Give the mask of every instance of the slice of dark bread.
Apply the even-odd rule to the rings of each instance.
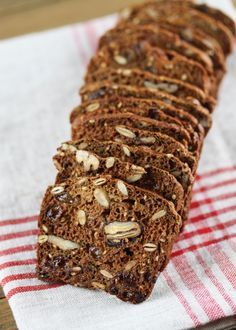
[[[200,103],[197,99],[189,100],[181,99],[166,93],[158,91],[152,88],[138,88],[133,86],[121,85],[113,85],[108,81],[98,82],[99,83],[88,84],[81,88],[80,93],[82,102],[95,100],[103,98],[107,99],[111,97],[133,98],[140,99],[147,99],[160,100],[179,109],[184,110],[194,116],[198,121],[204,128],[206,132],[211,128],[212,124],[212,117],[206,109],[200,105]]]
[[[60,158],[65,156],[65,154],[68,150],[72,153],[77,152],[77,150],[85,150],[96,154],[102,158],[114,157],[119,159],[124,162],[133,164],[142,167],[146,170],[150,167],[153,167],[161,169],[173,175],[182,186],[186,194],[189,188],[193,183],[194,178],[188,165],[182,162],[177,158],[171,154],[157,153],[152,150],[148,147],[142,146],[137,147],[135,146],[128,146],[119,142],[109,141],[101,141],[94,139],[80,139],[80,140],[63,143],[60,148],[57,149],[57,154],[53,157],[54,164],[58,171],[63,171],[59,162]]]
[[[173,204],[167,201],[156,194],[127,184],[120,180],[112,179],[108,176],[100,176],[104,181],[103,186],[96,186],[96,178],[81,177],[80,179],[67,181],[60,185],[50,186],[47,190],[41,208],[39,220],[39,233],[37,249],[37,272],[39,279],[47,281],[60,281],[77,286],[104,290],[123,300],[133,303],[142,303],[151,293],[157,278],[158,273],[162,271],[168,262],[173,245],[179,233],[181,224],[181,218],[175,210]]]
[[[78,140],[82,138],[104,140],[108,140],[120,142],[128,145],[141,146],[147,146],[153,150],[157,152],[172,154],[178,158],[183,162],[187,163],[191,169],[193,173],[195,173],[198,161],[198,155],[192,155],[185,147],[185,146],[178,142],[173,138],[165,134],[143,130],[138,129],[133,127],[121,125],[109,126],[104,127],[101,121],[99,127],[97,122],[96,125],[96,129],[92,125],[85,128],[78,125],[72,126],[72,140]],[[103,134],[100,132],[103,131]]]
[[[196,61],[203,65],[208,72],[211,73],[213,72],[213,64],[211,59],[209,55],[192,45],[185,41],[180,38],[178,34],[174,33],[163,28],[161,28],[156,25],[137,25],[126,23],[120,24],[114,28],[106,32],[101,38],[99,42],[99,48],[103,47],[111,42],[116,42],[123,38],[135,38],[140,41],[148,41],[152,47],[158,47],[164,49],[173,50],[189,59]]]
[[[161,101],[149,99],[122,98],[119,97],[113,97],[106,99],[99,99],[97,100],[84,102],[73,110],[70,116],[71,125],[76,118],[84,115],[89,116],[104,114],[113,114],[130,112],[141,116],[150,118],[169,123],[175,124],[179,126],[183,126],[188,132],[190,136],[194,149],[191,151],[199,150],[200,152],[204,136],[204,130],[202,126],[198,124],[197,120],[193,116],[186,112],[182,110],[176,108],[172,106]]]
[[[184,192],[183,188],[173,175],[166,171],[156,167],[151,166],[145,169],[141,167],[128,162],[121,161],[120,159],[113,156],[102,158],[97,153],[85,150],[76,150],[75,143],[62,153],[57,154],[54,158],[59,169],[55,184],[60,184],[70,179],[78,179],[82,176],[97,176],[97,186],[104,184],[100,179],[100,175],[109,175],[114,178],[123,180],[124,181],[135,186],[149,190],[158,194],[174,204],[176,209],[179,213],[183,208],[184,198]],[[73,151],[70,150],[74,147]]]
[[[91,73],[87,75],[86,80],[87,83],[99,82],[105,80],[109,81],[113,84],[129,85],[134,86],[140,87],[144,87],[156,89],[175,96],[180,98],[195,99],[199,100],[200,103],[211,112],[213,111],[216,105],[216,100],[213,98],[207,95],[200,89],[192,85],[176,79],[170,78],[165,76],[161,76],[144,71],[136,68],[134,69],[122,69],[124,68],[114,69],[106,68]]]
[[[152,119],[144,117],[139,116],[132,113],[122,113],[118,114],[105,114],[93,116],[80,116],[76,118],[72,125],[73,130],[87,131],[94,130],[93,134],[97,136],[100,135],[101,137],[105,136],[107,128],[112,127],[119,125],[128,126],[149,131],[158,132],[165,134],[171,137],[185,146],[187,150],[192,150],[191,144],[192,142],[188,133],[183,127]]]
[[[191,8],[188,6],[182,6],[181,4],[168,2],[162,2],[150,1],[130,8],[129,13],[126,9],[125,17],[122,18],[122,21],[126,21],[136,23],[142,22],[143,24],[147,24],[151,22],[160,23],[164,21],[169,23],[173,25],[183,24],[187,24],[192,27],[196,28],[208,35],[216,39],[222,48],[225,55],[227,55],[232,51],[233,43],[233,38],[232,34],[228,28],[224,26],[221,22],[216,20],[208,15]]]
[[[152,47],[148,42],[144,41],[141,42],[135,39],[129,38],[124,39],[120,38],[120,40],[116,42],[112,42],[101,48],[92,59],[88,67],[87,75],[100,69],[109,68],[138,68],[155,74],[167,76],[171,78],[182,80],[200,88],[207,93],[211,88],[211,82],[210,77],[202,65],[179,54],[173,51],[165,50],[156,47]]]
[[[194,46],[207,53],[212,60],[215,74],[222,75],[222,77],[226,70],[225,56],[221,47],[217,41],[213,38],[202,31],[186,24],[170,25],[172,24],[163,21],[160,25],[166,29],[173,32],[178,33],[181,38]]]
[[[206,4],[197,4],[199,5],[194,4],[194,9],[195,9],[211,17],[225,25],[231,32],[234,36],[235,38],[236,34],[236,25],[233,19],[217,8],[210,7]]]

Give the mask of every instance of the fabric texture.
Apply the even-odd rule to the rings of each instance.
[[[69,112],[79,103],[78,91],[89,59],[95,50],[98,37],[106,30],[115,24],[116,15],[40,33],[33,34],[0,42],[0,138],[1,144],[0,167],[0,282],[8,299],[19,329],[24,330],[42,330],[103,329],[143,330],[158,329],[187,329],[199,326],[205,326],[201,329],[231,329],[236,328],[236,226],[236,52],[229,58],[227,74],[222,85],[218,106],[214,114],[214,125],[206,140],[197,176],[188,224],[175,245],[171,260],[166,269],[160,276],[150,299],[139,305],[127,304],[107,294],[73,287],[68,285],[48,284],[37,279],[35,273],[35,249],[37,230],[37,216],[45,189],[55,179],[55,171],[51,159],[60,143],[70,138]],[[222,0],[218,4],[230,14],[235,15],[230,1]],[[214,0],[209,3],[217,4]]]

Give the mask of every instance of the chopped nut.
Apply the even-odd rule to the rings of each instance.
[[[100,270],[100,273],[105,277],[110,279],[113,278],[113,275],[109,272],[105,270]]]
[[[183,81],[187,80],[188,77],[187,74],[183,74],[182,73],[181,80],[185,80]]]
[[[64,142],[61,146],[61,149],[65,151],[76,152],[77,148],[75,146],[65,143]]]
[[[166,210],[161,210],[153,214],[152,218],[151,219],[151,220],[155,220],[159,219],[164,216],[166,215]]]
[[[126,137],[133,138],[137,137],[136,136],[135,133],[134,133],[130,130],[126,128],[123,126],[116,126],[115,128],[118,133]]]
[[[141,233],[141,229],[139,224],[136,222],[130,222],[132,221],[124,222],[119,222],[115,221],[105,226],[104,229],[106,235],[108,240],[117,240],[126,238],[137,237]]]
[[[155,19],[159,17],[159,13],[153,8],[147,7],[146,10],[145,10],[149,17],[154,18]]]
[[[174,93],[178,90],[178,86],[176,84],[166,83],[162,82],[164,83],[157,83],[157,84],[147,81],[145,81],[144,84],[144,86],[148,88],[162,90],[162,91],[166,91],[168,93]]]
[[[115,62],[121,65],[126,65],[128,63],[126,58],[120,55],[118,55],[114,56],[114,58]]]
[[[147,143],[147,144],[151,143],[155,143],[156,140],[155,137],[144,137],[140,139],[143,143]]]
[[[106,208],[109,208],[109,198],[107,193],[104,189],[100,188],[96,188],[94,192],[94,196],[98,203],[102,206]]]
[[[173,201],[174,200],[176,200],[176,196],[177,197],[174,193],[172,196]]]
[[[142,178],[143,174],[133,174],[135,175],[131,175],[127,177],[127,181],[130,183],[136,182]]]
[[[81,271],[81,267],[77,266],[78,267],[74,267],[71,269],[73,272],[77,272],[76,273]]]
[[[122,148],[124,152],[125,155],[129,157],[130,157],[131,154],[129,148],[127,146],[123,145]]]
[[[86,215],[85,210],[84,212],[81,208],[79,211],[78,209],[77,215],[77,219],[80,225],[83,226],[85,225],[86,221]]]
[[[98,103],[93,103],[89,105],[86,107],[86,109],[88,112],[92,112],[98,110],[100,106],[100,104]]]
[[[38,238],[38,242],[39,244],[43,244],[48,241],[48,236],[46,235],[39,235]]]
[[[104,178],[100,178],[93,181],[93,182],[95,186],[99,186],[105,184],[107,181],[108,180]]]
[[[51,189],[51,193],[54,195],[57,195],[63,192],[64,191],[64,187],[62,186],[55,186],[55,187]]]
[[[132,72],[130,69],[123,69],[121,72],[122,75],[125,76],[130,76]]]
[[[57,159],[53,158],[53,161],[54,165],[58,171],[61,171],[62,167],[60,163]]]
[[[118,189],[123,195],[128,196],[128,191],[126,186],[123,181],[119,180],[117,182],[117,187]]]
[[[99,167],[99,163],[100,163],[97,157],[96,157],[92,154],[87,151],[83,150],[78,150],[76,153],[76,161],[77,159],[78,163],[82,163],[84,165],[84,169],[86,172],[91,170],[97,170]]]
[[[86,142],[83,142],[79,144],[78,149],[81,150],[85,149],[88,145]]]
[[[153,252],[157,250],[157,245],[152,243],[147,243],[143,245],[145,251],[149,252]]]
[[[155,261],[158,261],[159,260],[159,256],[156,256]]]
[[[115,163],[115,158],[113,157],[108,157],[106,160],[106,168],[108,168],[108,169],[112,167],[113,167],[113,166]]]
[[[137,261],[133,260],[131,261],[130,261],[126,264],[124,269],[126,270],[124,271],[128,271],[132,269],[137,263]]]
[[[45,233],[48,233],[48,229],[47,226],[43,225],[42,224],[42,228]]]
[[[48,235],[48,242],[63,250],[67,250],[78,249],[80,247],[77,243],[67,240],[61,238],[53,235]]]
[[[97,282],[93,282],[91,283],[93,287],[97,289],[101,289],[104,290],[105,289],[105,285],[102,284]]]

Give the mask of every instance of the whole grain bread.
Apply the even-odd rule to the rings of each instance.
[[[163,21],[172,24],[172,25],[187,24],[191,27],[197,28],[201,31],[217,40],[221,47],[225,55],[227,55],[232,51],[233,43],[233,38],[232,34],[228,28],[218,20],[218,21],[206,14],[188,6],[182,6],[182,4],[167,2],[150,1],[139,5],[131,7],[123,13],[122,20],[125,21],[136,23],[142,22],[143,24],[147,24],[151,22],[151,21],[159,24]]]
[[[89,64],[88,68],[87,75],[100,69],[108,68],[138,68],[155,74],[167,76],[187,82],[202,89],[203,91],[208,92],[211,87],[211,80],[206,70],[202,65],[179,54],[174,51],[161,49],[157,47],[153,47],[146,41],[139,41],[134,38],[121,39],[119,41],[108,44],[100,49],[92,59]]]
[[[211,59],[208,54],[204,52],[180,38],[178,34],[172,32],[153,24],[147,25],[140,25],[130,24],[126,21],[124,24],[120,23],[114,28],[106,32],[101,38],[99,42],[99,48],[100,48],[112,42],[119,42],[120,39],[129,38],[134,38],[139,41],[148,41],[151,46],[174,51],[185,57],[198,62],[204,66],[209,73],[213,73],[213,64]]]
[[[207,95],[200,89],[192,85],[176,79],[170,78],[166,76],[161,76],[144,71],[136,68],[134,69],[125,69],[121,68],[117,69],[112,69],[106,68],[88,74],[86,78],[86,82],[90,83],[102,81],[109,81],[113,84],[129,85],[134,86],[151,88],[159,90],[177,97],[182,98],[191,99],[191,98],[199,100],[200,103],[211,112],[213,111],[216,105],[216,100],[212,97]]]
[[[82,102],[95,100],[103,98],[107,99],[111,97],[133,98],[140,99],[147,99],[160,100],[167,104],[172,105],[179,109],[184,110],[194,116],[198,121],[204,128],[206,132],[211,128],[212,124],[212,118],[208,111],[203,107],[197,99],[192,99],[188,100],[179,98],[163,92],[158,91],[152,88],[145,88],[123,85],[112,84],[108,81],[88,84],[81,88],[80,93]]]
[[[133,127],[121,125],[112,126],[108,126],[104,127],[104,122],[100,122],[98,127],[98,123],[96,123],[96,131],[94,126],[89,126],[84,129],[84,126],[74,125],[72,128],[72,136],[73,140],[78,140],[82,138],[104,140],[108,140],[121,142],[128,145],[143,146],[147,146],[153,150],[157,152],[172,154],[178,158],[183,162],[186,162],[189,166],[194,174],[195,174],[198,161],[198,155],[193,155],[186,149],[184,145],[178,142],[173,138],[165,134],[150,131],[146,130],[141,130]],[[103,131],[103,134],[100,133]]]
[[[125,301],[129,301],[133,303],[139,303],[148,298],[156,281],[158,273],[164,269],[169,259],[173,244],[179,234],[181,223],[181,218],[175,210],[173,204],[167,201],[156,194],[147,191],[127,184],[120,180],[112,179],[107,176],[100,176],[106,182],[98,188],[94,183],[97,179],[92,177],[82,177],[78,180],[65,181],[63,184],[51,186],[47,189],[42,205],[39,220],[39,233],[37,249],[37,273],[40,279],[47,281],[60,281],[77,286],[104,290]]]
[[[123,180],[128,183],[148,190],[157,193],[175,205],[175,208],[178,212],[182,210],[184,202],[184,191],[182,186],[172,174],[162,169],[152,166],[145,169],[144,168],[133,164],[129,162],[125,162],[114,156],[104,157],[100,157],[97,153],[86,150],[78,150],[75,144],[70,144],[70,147],[55,156],[53,161],[56,161],[58,172],[56,180],[56,184],[60,184],[70,179],[78,179],[82,176],[97,176],[97,186],[103,185],[103,180],[99,180],[101,175],[109,175],[114,178]]]

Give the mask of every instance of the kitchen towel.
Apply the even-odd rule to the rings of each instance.
[[[71,286],[45,283],[37,279],[35,273],[35,249],[37,230],[37,218],[41,201],[46,188],[55,179],[55,170],[51,159],[60,143],[70,138],[69,112],[79,103],[78,89],[82,84],[87,63],[95,50],[98,38],[104,31],[113,26],[116,20],[116,14],[84,23],[20,37],[0,42],[0,142],[1,146],[0,159],[0,282],[8,299],[19,329],[24,330],[102,330],[111,329],[118,330],[187,329],[200,326],[204,329],[231,329],[236,328],[236,245],[236,51],[228,60],[228,72],[222,85],[218,106],[214,114],[214,126],[206,139],[195,185],[189,221],[174,248],[171,261],[164,272],[160,276],[150,299],[139,305],[128,304],[104,293],[77,288]],[[214,0],[209,3],[222,6],[229,14],[233,14],[233,8],[230,1],[223,0],[218,3]]]

